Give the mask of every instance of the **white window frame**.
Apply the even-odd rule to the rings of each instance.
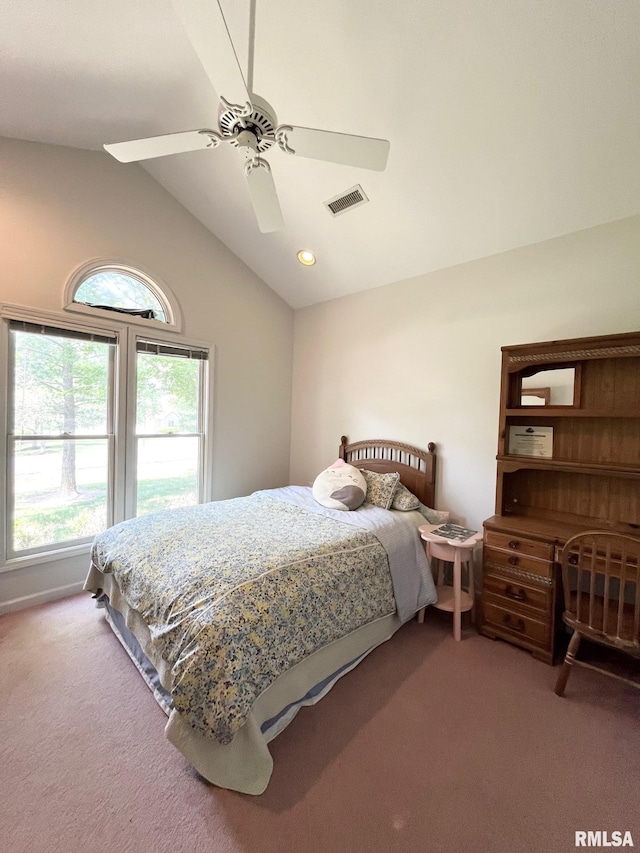
[[[112,483],[107,484],[110,497],[110,523],[115,524],[130,518],[135,511],[135,500],[137,471],[135,454],[136,358],[136,342],[138,338],[206,350],[208,354],[201,386],[201,401],[204,436],[201,444],[199,486],[201,503],[213,500],[213,392],[215,347],[209,342],[183,338],[170,333],[162,322],[150,327],[152,321],[144,321],[146,334],[134,322],[107,311],[99,313],[108,316],[109,324],[98,325],[80,317],[71,318],[63,314],[33,310],[23,306],[1,304],[0,309],[0,433],[3,439],[0,457],[0,487],[4,506],[8,485],[8,445],[9,413],[7,405],[9,394],[9,320],[18,320],[82,332],[117,336],[113,382],[114,387]],[[0,573],[59,559],[65,556],[89,553],[90,543],[74,540],[69,544],[60,543],[33,553],[20,552],[16,557],[8,553],[9,525],[12,521],[5,505],[0,523]]]
[[[107,475],[106,518],[107,526],[112,526],[114,522],[113,508],[115,491],[115,456],[114,451],[115,435],[116,387],[116,373],[118,354],[118,337],[116,333],[112,341],[113,351],[109,354],[110,362],[107,391],[107,417],[106,430],[103,435],[76,434],[69,436],[62,434],[54,440],[67,441],[81,441],[85,439],[98,438],[106,441],[107,457]],[[37,546],[33,548],[14,551],[10,546],[9,527],[15,513],[15,492],[4,491],[7,498],[5,506],[5,553],[7,562],[21,558],[26,558],[66,547],[73,547],[90,543],[93,539],[93,535],[66,540],[67,546],[62,543],[51,543],[51,547]],[[13,481],[13,454],[9,452],[15,441],[15,435],[9,433],[10,406],[7,411],[6,450],[5,457],[7,484]],[[63,325],[44,323],[49,329],[72,330],[69,325]],[[11,384],[8,380],[6,398],[10,405],[15,401],[11,392]],[[93,328],[89,334],[106,334]],[[11,347],[10,340],[11,330],[9,327],[9,352]],[[74,331],[88,331],[75,327]],[[47,440],[55,438],[47,435]],[[15,358],[12,363],[15,369]]]
[[[113,317],[113,312],[106,309],[93,307],[74,301],[78,288],[91,276],[98,273],[105,273],[110,271],[128,276],[138,280],[158,299],[164,311],[166,322],[146,319],[127,314],[127,324],[140,325],[151,331],[158,332],[170,330],[176,333],[181,333],[183,322],[179,305],[169,287],[154,274],[142,268],[117,259],[95,259],[81,265],[73,272],[64,289],[64,307],[65,311],[106,319]]]
[[[208,354],[204,367],[205,375],[200,387],[200,397],[199,402],[204,433],[199,452],[199,462],[198,489],[202,503],[212,500],[212,447],[211,438],[213,418],[212,376],[213,372],[213,347],[209,344],[188,340],[178,339],[165,333],[144,334],[137,328],[129,328],[128,333],[128,369],[126,385],[128,397],[126,409],[128,414],[124,436],[130,437],[126,450],[125,471],[125,501],[124,510],[128,519],[135,516],[137,500],[137,452],[136,419],[137,384],[136,366],[137,346],[138,340],[150,340],[154,342],[178,345],[183,347],[206,350]]]

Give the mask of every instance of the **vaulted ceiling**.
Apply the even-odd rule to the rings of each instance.
[[[254,23],[253,91],[273,105],[279,122],[388,139],[391,145],[387,169],[379,172],[290,156],[275,148],[268,152],[285,222],[283,230],[263,235],[257,227],[244,178],[242,153],[228,145],[143,162],[146,170],[293,307],[301,307],[640,213],[640,3],[628,0],[321,0],[220,0],[242,69],[247,69],[252,12]],[[102,144],[198,128],[217,128],[218,99],[169,0],[4,0],[0,28],[0,135],[101,151]],[[332,219],[323,202],[360,183],[370,202]],[[312,249],[319,259],[314,267],[302,267],[295,258],[300,248]]]

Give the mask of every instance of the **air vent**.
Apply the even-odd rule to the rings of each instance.
[[[334,217],[340,215],[348,210],[365,203],[369,200],[362,189],[361,185],[356,185],[324,203]]]

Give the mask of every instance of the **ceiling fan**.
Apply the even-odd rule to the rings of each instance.
[[[284,224],[270,165],[261,155],[275,145],[282,151],[288,154],[380,171],[385,170],[390,146],[387,140],[340,133],[277,123],[275,111],[267,102],[252,92],[252,47],[246,83],[218,0],[172,0],[172,4],[212,85],[220,97],[219,130],[204,129],[180,132],[148,138],[104,145],[105,150],[121,162],[131,162],[207,148],[215,148],[225,141],[244,151],[246,158],[244,168],[250,196],[260,231],[266,233],[279,230]]]

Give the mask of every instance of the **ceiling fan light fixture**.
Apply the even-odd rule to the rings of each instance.
[[[300,263],[306,266],[313,266],[316,262],[316,258],[314,254],[310,250],[302,249],[297,252],[297,258]]]
[[[274,146],[285,154],[381,172],[386,168],[390,145],[388,140],[279,123],[273,109],[263,98],[249,93],[253,86],[253,65],[255,53],[255,0],[251,4],[249,28],[249,49],[247,82],[239,65],[235,47],[230,37],[220,0],[171,0],[175,12],[206,75],[219,97],[218,129],[205,128],[104,145],[105,150],[120,162],[139,161],[203,149],[216,149],[223,141],[242,150],[247,158],[245,169],[249,193],[259,229],[263,234],[280,230],[284,224],[272,173],[268,162],[259,156]],[[301,250],[297,258],[304,266],[315,265],[315,256],[307,250]]]

